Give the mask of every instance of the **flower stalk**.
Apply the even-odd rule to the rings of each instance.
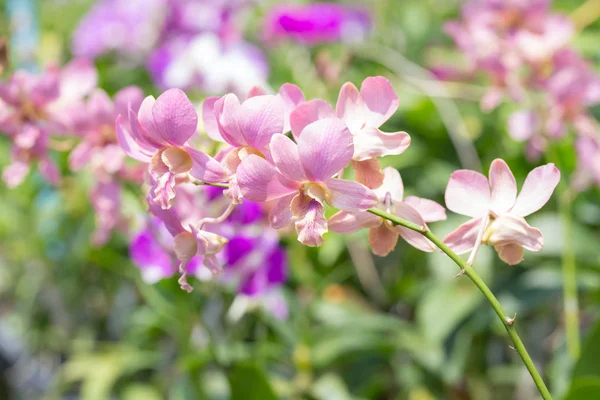
[[[441,240],[434,235],[430,230],[423,231],[421,226],[387,213],[381,210],[373,208],[367,211],[373,214],[385,219],[396,225],[400,225],[412,230],[420,233],[432,242],[458,265],[464,273],[477,287],[488,301],[503,324],[516,350],[530,374],[539,392],[544,400],[552,400],[550,393],[527,351],[515,327],[515,320],[506,314],[498,300],[474,269],[464,261]]]

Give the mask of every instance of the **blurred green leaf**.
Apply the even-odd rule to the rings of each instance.
[[[231,393],[231,400],[276,400],[277,397],[270,384],[265,373],[256,365],[248,363],[234,365],[228,374],[228,379],[230,383]]]

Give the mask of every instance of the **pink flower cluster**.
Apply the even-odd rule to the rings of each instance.
[[[545,151],[549,141],[560,139],[571,129],[576,132],[581,143],[593,142],[596,148],[600,140],[600,129],[597,123],[589,114],[588,108],[600,103],[600,78],[585,60],[568,45],[574,34],[574,26],[566,15],[555,14],[550,11],[550,0],[472,0],[464,5],[460,19],[446,23],[445,30],[454,40],[467,59],[469,69],[466,74],[440,69],[440,77],[460,76],[469,79],[476,73],[483,72],[489,79],[489,89],[480,102],[483,110],[495,109],[507,96],[512,101],[523,105],[522,109],[513,113],[510,117],[508,125],[509,134],[517,141],[527,141],[527,156],[534,161]],[[584,175],[592,175],[596,181],[600,180],[600,175],[584,173],[585,169],[593,171],[592,165],[583,163],[579,168]]]
[[[174,254],[179,261],[180,283],[183,289],[192,290],[186,279],[191,261],[199,258],[208,269],[218,274],[222,268],[224,260],[220,255],[229,241],[219,228],[236,208],[248,201],[265,204],[270,226],[275,229],[294,228],[299,241],[308,246],[320,246],[329,230],[346,233],[369,227],[369,240],[375,254],[384,256],[393,250],[400,236],[419,250],[434,251],[434,245],[418,232],[399,226],[369,212],[374,207],[398,216],[427,230],[427,223],[445,220],[446,210],[436,202],[413,196],[405,197],[400,174],[392,168],[381,169],[379,157],[404,153],[411,142],[406,132],[384,132],[380,128],[398,108],[398,98],[388,80],[382,77],[370,77],[363,81],[360,90],[349,82],[342,86],[335,108],[322,99],[307,100],[299,88],[290,84],[283,85],[276,94],[266,94],[261,88],[253,88],[242,101],[234,94],[206,99],[202,108],[203,125],[207,135],[220,145],[215,155],[198,150],[198,117],[194,107],[183,92],[177,89],[169,89],[157,98],[147,97],[136,112],[132,109],[117,118],[117,138],[125,154],[147,165],[148,201],[150,212],[164,222],[171,235]],[[539,251],[543,245],[542,232],[529,226],[523,218],[537,210],[547,202],[559,179],[559,171],[551,164],[535,169],[528,177],[520,196],[516,198],[516,182],[507,165],[501,159],[492,163],[489,185],[485,176],[473,171],[458,171],[451,177],[446,193],[446,204],[450,210],[474,218],[445,239],[449,246],[462,253],[473,250],[472,258],[481,243],[494,246],[503,260],[514,265],[522,260],[524,249]],[[228,189],[222,193],[227,204],[213,217],[205,216],[201,207],[186,200],[190,183],[220,186]],[[328,206],[340,210],[328,219]]]

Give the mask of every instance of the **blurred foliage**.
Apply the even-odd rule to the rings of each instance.
[[[174,278],[149,287],[127,257],[127,236],[114,236],[108,245],[94,250],[88,242],[95,223],[87,195],[91,179],[83,174],[69,177],[59,189],[51,188],[36,173],[14,191],[0,185],[0,327],[0,398],[162,399],[408,399],[536,399],[536,391],[517,354],[510,348],[502,326],[475,287],[465,279],[455,279],[456,266],[440,253],[426,255],[401,242],[387,258],[373,258],[366,247],[366,231],[344,237],[329,232],[321,249],[306,248],[291,238],[286,242],[292,270],[285,292],[290,308],[290,320],[279,321],[257,309],[233,324],[225,316],[235,294],[208,282],[199,284],[191,295],[180,290]],[[560,256],[563,241],[561,224],[552,201],[529,222],[545,232],[545,250],[526,254],[525,262],[513,268],[501,263],[493,251],[482,251],[475,266],[510,314],[516,312],[519,332],[556,398],[584,400],[600,398],[600,326],[596,323],[600,309],[600,196],[596,187],[575,200],[575,241],[583,334],[587,338],[581,359],[573,366],[566,353],[562,315]],[[387,131],[405,130],[412,135],[412,145],[404,155],[386,158],[383,163],[401,170],[407,192],[443,202],[443,193],[450,173],[462,166],[432,97],[415,86],[410,70],[400,75],[351,47],[332,45],[309,49],[292,45],[268,50],[273,88],[289,80],[301,86],[307,95],[335,101],[340,84],[348,80],[359,84],[365,76],[380,74],[389,77],[400,95],[400,109],[385,127]],[[459,1],[431,0],[378,0],[371,2],[376,20],[372,40],[418,65],[428,65],[439,47],[450,46],[450,41],[441,31],[442,22],[457,15]],[[471,88],[459,88],[449,101],[458,110],[467,127],[468,140],[476,149],[485,170],[497,156],[506,159],[521,184],[532,165],[525,161],[523,144],[512,141],[505,132],[510,105],[484,115],[474,100],[460,96]],[[92,1],[40,1],[43,62],[67,60],[71,31]],[[145,70],[124,65],[108,57],[98,61],[102,87],[111,93],[126,85],[138,84],[148,93],[157,94]],[[600,63],[600,22],[596,22],[579,35],[574,44],[589,58]],[[322,54],[343,66],[337,79],[323,80],[314,62]],[[556,149],[565,180],[575,165],[573,146],[567,139]],[[130,188],[125,206],[133,219],[143,205],[135,188]],[[440,237],[465,220],[451,215],[448,220],[431,226]],[[253,37],[270,2],[262,2],[247,31]],[[557,0],[555,7],[569,13],[583,1]],[[9,143],[0,140],[0,167],[8,164]],[[0,34],[6,34],[6,15],[0,14]],[[62,164],[66,169],[65,155],[53,154]],[[459,63],[456,53],[443,55]]]

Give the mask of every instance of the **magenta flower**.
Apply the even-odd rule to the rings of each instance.
[[[435,247],[429,240],[419,233],[401,226],[395,226],[389,221],[367,212],[357,212],[341,211],[329,218],[329,230],[340,233],[351,233],[364,228],[369,228],[369,240],[373,253],[379,256],[386,256],[394,249],[400,236],[415,248],[428,252],[434,251]],[[374,191],[378,199],[378,207],[413,223],[425,227],[427,222],[434,222],[446,219],[445,209],[434,201],[413,196],[404,197],[404,187],[400,174],[396,169],[389,167],[383,170],[385,176],[382,185]]]
[[[377,157],[400,154],[407,149],[411,141],[410,136],[405,132],[384,132],[379,129],[394,113],[398,107],[398,98],[390,83],[386,78],[378,76],[366,78],[363,82],[360,91],[350,82],[343,85],[340,91],[335,112],[329,104],[323,100],[317,99],[298,105],[291,114],[290,121],[293,135],[297,138],[304,127],[315,120],[336,116],[344,121],[353,136],[354,150],[352,166],[357,171],[357,180],[371,188],[379,187],[384,179],[381,171]]]
[[[490,166],[489,179],[477,172],[468,170],[460,170],[453,173],[448,184],[445,195],[446,205],[449,210],[472,218],[446,237],[444,241],[449,247],[459,254],[467,253],[482,243],[494,246],[501,259],[511,265],[517,264],[523,260],[524,250],[539,251],[543,248],[543,236],[541,231],[528,225],[524,218],[538,210],[549,200],[560,178],[560,172],[552,163],[536,168],[529,173],[518,197],[516,181],[508,165],[502,159],[495,159]]]
[[[136,160],[150,164],[150,174],[154,180],[155,190],[155,196],[153,200],[164,209],[169,209],[175,196],[176,177],[189,174],[198,180],[215,183],[223,181],[226,177],[225,171],[218,162],[211,157],[188,146],[187,142],[196,132],[198,120],[195,108],[184,93],[178,89],[169,89],[156,99],[149,95],[142,103],[137,116],[130,108],[129,113],[130,130],[124,125],[121,114],[116,121],[118,142],[125,153]]]
[[[303,44],[314,45],[325,42],[334,42],[338,41],[349,42],[358,42],[364,40],[371,28],[371,20],[369,15],[364,9],[351,7],[333,3],[314,3],[305,5],[285,5],[279,6],[270,11],[266,17],[263,32],[263,39],[269,42],[288,38]]]
[[[270,147],[273,164],[265,159],[254,154],[247,155],[237,170],[237,180],[244,198],[260,202],[278,200],[268,216],[274,228],[283,227],[293,220],[297,231],[299,241],[310,246],[319,246],[323,240],[322,236],[327,230],[327,221],[324,214],[324,203],[343,210],[352,211],[363,211],[375,205],[377,201],[375,194],[364,186],[356,182],[332,178],[351,161],[354,151],[352,136],[342,120],[334,118],[327,118],[311,123],[304,128],[298,138],[297,144],[283,134],[275,134],[271,140]]]

